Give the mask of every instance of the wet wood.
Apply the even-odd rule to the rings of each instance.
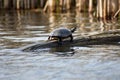
[[[77,36],[77,38],[75,38],[73,42],[71,42],[68,40],[64,40],[62,44],[63,45],[58,45],[57,41],[54,41],[50,42],[52,41],[47,42],[43,42],[29,45],[22,48],[22,51],[33,51],[38,49],[47,48],[61,47],[64,46],[64,47],[67,46],[71,47],[74,46],[81,46],[92,45],[96,45],[100,44],[98,45],[105,44],[112,44],[118,42],[116,43],[120,42],[120,30],[117,30],[113,31],[103,32],[98,34],[92,35],[81,37],[82,36]]]

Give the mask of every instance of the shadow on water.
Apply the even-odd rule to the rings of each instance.
[[[74,55],[75,53],[74,49],[73,49],[70,47],[55,47],[57,48],[52,48],[48,51],[51,53],[56,55],[60,57],[69,57]]]
[[[49,48],[45,48],[41,49],[42,48],[38,49],[36,49],[28,52],[32,52],[34,54],[46,55],[47,54],[56,55],[56,57],[69,57],[74,56],[75,52],[75,50],[71,47],[66,46],[68,47],[62,47],[58,46],[60,47]]]

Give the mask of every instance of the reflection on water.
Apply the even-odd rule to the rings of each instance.
[[[70,47],[58,47],[56,48],[52,48],[50,49],[50,53],[53,53],[58,56],[64,57],[68,56],[66,57],[70,56],[73,56],[75,53],[74,49],[73,49]]]
[[[120,48],[119,44],[117,45],[101,45],[81,47],[76,46],[72,47],[61,47],[42,49],[32,52],[23,52],[18,49],[20,47],[31,44],[32,43],[46,41],[49,34],[53,29],[63,26],[64,27],[70,28],[77,25],[79,27],[75,33],[73,35],[77,37],[77,35],[86,35],[91,34],[98,33],[102,31],[106,31],[115,29],[119,29],[120,25],[119,22],[104,22],[106,23],[96,21],[96,19],[91,15],[82,14],[78,13],[73,13],[53,14],[54,13],[47,14],[39,12],[25,11],[16,11],[18,12],[12,11],[4,11],[0,12],[0,80],[74,80],[72,79],[79,80],[100,80],[98,79],[105,80],[119,80],[120,78],[120,63]]]
[[[0,33],[1,38],[0,40],[3,44],[3,46],[8,47],[19,47],[17,46],[22,45],[23,42],[34,42],[30,39],[35,39],[37,42],[39,39],[42,40],[40,39],[44,40],[45,38],[43,35],[41,38],[37,38],[40,36],[39,34],[48,32],[48,29],[46,25],[48,25],[48,21],[46,16],[43,14],[39,13],[35,13],[26,11],[25,13],[25,11],[17,12],[9,11],[11,12],[1,12],[0,15],[0,31],[1,35]]]

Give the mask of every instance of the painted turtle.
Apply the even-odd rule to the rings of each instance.
[[[74,27],[74,28],[70,30],[65,28],[59,28],[52,31],[48,38],[48,40],[58,40],[58,43],[61,43],[63,39],[70,38],[71,43],[73,41],[73,37],[72,34],[76,29],[76,27]]]

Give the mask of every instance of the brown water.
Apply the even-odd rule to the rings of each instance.
[[[75,47],[77,46],[72,47],[56,48],[52,48],[40,49],[34,52],[24,52],[18,49],[21,48],[27,45],[37,42],[42,42],[46,41],[51,30],[52,30],[58,27],[65,26],[69,28],[76,25],[80,27],[77,30],[73,35],[77,37],[77,35],[83,35],[99,33],[99,32],[111,30],[120,28],[120,24],[119,23],[120,21],[116,22],[109,22],[105,25],[104,25],[100,22],[96,21],[96,19],[91,15],[87,16],[86,14],[71,13],[57,14],[47,14],[38,12],[26,11],[20,11],[16,12],[12,11],[6,12],[2,11],[1,13],[0,11],[0,80],[119,80],[120,78],[120,47],[118,42],[118,45],[103,45],[85,46]]]

